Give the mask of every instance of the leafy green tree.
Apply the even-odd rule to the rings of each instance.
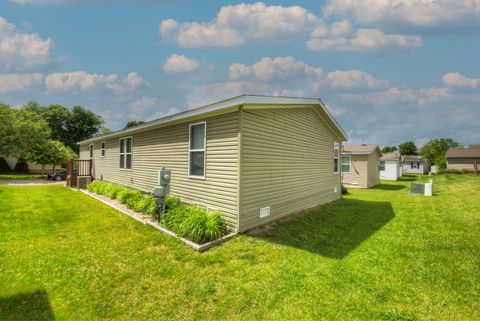
[[[140,125],[145,124],[145,121],[137,120],[131,120],[133,121],[128,121],[125,126],[124,129],[125,129],[136,126]]]
[[[408,141],[399,145],[399,150],[401,155],[417,155],[417,148],[414,142],[412,141]]]
[[[383,148],[382,151],[383,154],[392,153],[396,152],[399,149],[395,146],[387,146]]]
[[[440,138],[431,140],[427,143],[421,148],[421,155],[426,158],[430,160],[431,163],[437,165],[441,169],[446,169],[446,159],[445,155],[449,148],[454,148],[462,146],[457,142],[450,138]]]
[[[29,151],[26,156],[29,161],[34,162],[42,166],[42,175],[45,171],[45,166],[51,164],[53,165],[53,172],[55,169],[56,164],[62,163],[66,163],[69,159],[74,157],[74,152],[69,148],[65,146],[62,142],[53,140],[47,140],[43,146],[37,146]]]

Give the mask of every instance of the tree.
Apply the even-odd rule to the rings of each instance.
[[[396,152],[399,149],[395,146],[387,146],[383,148],[382,151],[383,154],[392,153]]]
[[[131,128],[129,127],[134,127],[140,125],[145,124],[145,121],[137,120],[131,120],[133,121],[128,121],[125,126],[124,129]]]
[[[399,150],[401,155],[416,155],[417,153],[417,148],[414,142],[412,141],[408,141],[399,145]]]
[[[441,169],[446,169],[446,160],[445,156],[448,149],[462,146],[457,142],[450,138],[440,138],[431,140],[427,143],[421,148],[421,154],[424,158],[429,159],[431,163],[437,165]]]
[[[69,148],[65,146],[62,142],[53,140],[47,140],[45,144],[36,148],[32,149],[28,152],[26,156],[28,160],[36,163],[42,165],[42,174],[44,174],[45,168],[46,165],[53,164],[53,172],[55,169],[56,164],[62,163],[66,163],[70,158],[74,157],[74,152]]]

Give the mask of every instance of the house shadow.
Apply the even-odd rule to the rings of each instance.
[[[43,290],[38,291],[29,293],[20,293],[12,296],[0,298],[0,320],[38,320],[47,321],[56,320],[50,305],[47,293]]]
[[[405,185],[397,184],[380,184],[370,188],[374,190],[376,189],[381,190],[389,190],[394,191],[404,189],[407,187]]]
[[[306,250],[329,258],[340,259],[345,257],[395,217],[393,209],[390,202],[375,202],[347,199],[343,199],[321,207],[312,211],[289,218],[270,225],[262,229],[258,229],[249,233],[252,236],[266,241]]]

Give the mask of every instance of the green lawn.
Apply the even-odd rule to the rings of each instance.
[[[480,177],[465,175],[444,175],[435,177],[434,196],[430,198],[409,196],[407,187],[413,178],[398,182],[390,182],[370,190],[352,190],[344,199],[307,214],[283,222],[261,233],[243,235],[201,254],[81,193],[58,186],[0,186],[0,320],[45,319],[187,320],[211,319],[226,320],[322,320],[480,320]]]
[[[47,179],[47,175],[39,174],[32,174],[34,173],[27,174],[29,173],[25,174],[12,173],[10,174],[0,174],[0,180],[30,180]]]

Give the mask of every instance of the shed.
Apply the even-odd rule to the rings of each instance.
[[[378,166],[379,166],[379,160],[382,155],[378,145],[376,144],[363,144],[359,145],[347,145],[343,147],[341,164],[342,166],[342,182],[346,187],[357,188],[369,188],[379,184],[380,182],[380,178]]]
[[[387,154],[383,154],[381,158],[380,157],[379,167],[380,179],[387,180],[391,180],[396,181],[402,174],[402,169],[400,165],[400,161],[401,157],[400,154],[394,153]]]
[[[446,155],[447,161],[447,169],[452,170],[464,170],[480,172],[480,145],[471,145],[461,148],[451,148],[447,151]]]
[[[415,155],[404,155],[406,156],[402,156],[401,167],[402,165],[402,171],[405,175],[405,173],[412,174],[425,174],[429,173],[430,169],[430,164],[429,160],[421,156]]]
[[[340,172],[338,155],[335,151],[348,138],[320,99],[242,95],[149,122],[144,124],[80,142],[80,159],[92,159],[94,178],[133,187],[148,193],[157,183],[158,172],[163,166],[171,170],[171,193],[179,196],[185,202],[220,211],[231,229],[241,232],[270,222],[305,209],[316,207],[340,198]]]

